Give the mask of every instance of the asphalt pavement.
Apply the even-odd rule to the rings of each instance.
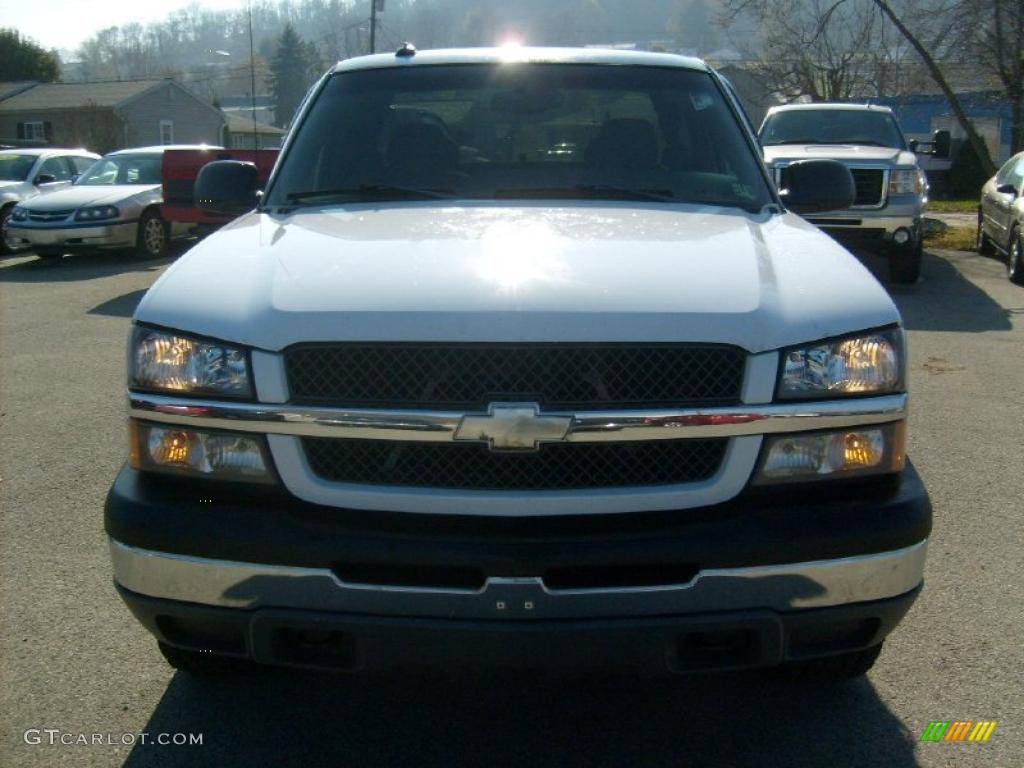
[[[168,264],[117,254],[71,257],[56,265],[39,262],[32,255],[0,258],[0,766],[343,766],[674,766],[975,766],[1017,768],[1024,764],[1024,601],[1021,597],[1024,545],[1024,290],[1009,283],[1000,262],[971,254],[941,251],[927,256],[920,284],[892,290],[910,333],[912,409],[909,451],[932,496],[936,515],[923,593],[867,678],[835,688],[776,683],[758,675],[714,675],[659,682],[614,678],[560,678],[509,674],[364,677],[277,673],[258,679],[201,682],[171,670],[113,591],[102,520],[102,498],[125,457],[124,355],[130,315],[145,290]],[[997,720],[987,743],[920,743],[919,738],[931,720]],[[202,745],[157,745],[159,734],[201,734]]]

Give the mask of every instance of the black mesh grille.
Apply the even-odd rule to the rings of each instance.
[[[866,169],[852,168],[851,172],[855,183],[856,190],[855,205],[864,206],[878,205],[882,202],[884,173],[878,169]]]
[[[632,406],[707,404],[739,403],[745,360],[743,350],[721,346],[673,345],[558,345],[333,344],[296,346],[286,351],[286,370],[293,403],[328,405],[421,407],[479,409],[494,401],[536,402],[547,408],[592,409]]]
[[[880,169],[850,168],[856,189],[854,205],[861,206],[877,206],[882,203],[884,191],[883,187],[884,177],[884,172]],[[784,167],[779,170],[778,179],[778,188],[783,189],[787,188],[788,178],[788,167]]]
[[[660,440],[624,443],[559,443],[544,445],[536,452],[493,452],[484,444],[425,443],[321,438],[303,438],[302,443],[313,472],[323,479],[338,482],[377,485],[486,490],[536,490],[623,487],[692,483],[710,478],[720,466],[728,439],[694,440]]]

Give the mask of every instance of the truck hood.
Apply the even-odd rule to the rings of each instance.
[[[785,144],[764,147],[764,155],[766,163],[771,164],[777,161],[793,161],[811,159],[832,159],[844,162],[867,162],[887,164],[894,166],[916,166],[916,155],[911,152],[893,148],[858,145],[839,145],[827,144],[799,145]]]
[[[160,185],[83,185],[81,186],[71,186],[33,199],[26,207],[34,211],[46,211],[75,209],[83,206],[102,205],[114,205],[131,197],[160,189]]]
[[[898,322],[900,316],[886,292],[859,262],[828,237],[795,215],[749,214],[732,209],[633,203],[529,204],[463,204],[447,207],[428,202],[305,209],[286,215],[252,212],[190,250],[155,283],[138,307],[134,320],[275,351],[297,342],[341,340],[406,341],[690,341],[732,344],[756,352]]]

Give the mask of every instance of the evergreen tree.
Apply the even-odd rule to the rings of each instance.
[[[34,80],[44,82],[54,82],[60,77],[60,64],[58,58],[54,52],[47,51],[28,38],[23,37],[15,28],[0,28],[0,81]]]
[[[287,24],[278,39],[275,52],[270,63],[271,74],[267,81],[275,114],[275,122],[280,127],[284,127],[292,118],[306,92],[318,75],[321,66],[315,45],[311,42],[304,42],[291,24]]]

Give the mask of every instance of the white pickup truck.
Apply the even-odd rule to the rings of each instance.
[[[107,496],[106,519],[117,589],[174,666],[197,673],[262,664],[353,670],[392,665],[618,666],[676,672],[777,666],[798,673],[839,679],[864,673],[920,590],[932,512],[925,489],[905,456],[906,356],[901,318],[886,292],[852,255],[793,212],[842,209],[855,195],[848,169],[830,160],[793,163],[785,195],[775,190],[750,127],[726,83],[701,61],[662,54],[525,48],[419,52],[405,46],[396,53],[348,60],[331,69],[307,96],[264,191],[251,164],[226,160],[205,166],[196,182],[196,199],[209,213],[243,215],[180,258],[147,293],[134,316],[129,355],[130,457]]]

